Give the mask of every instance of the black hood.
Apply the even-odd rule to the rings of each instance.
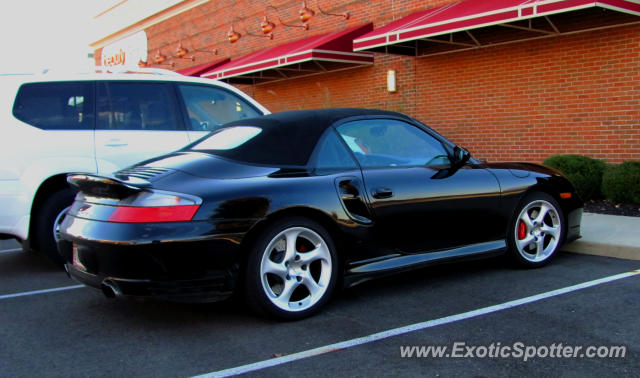
[[[490,169],[495,169],[508,170],[510,173],[519,178],[523,178],[528,177],[532,173],[545,175],[552,176],[559,176],[564,177],[560,172],[554,169],[541,165],[532,163],[522,162],[506,162],[502,163],[484,163],[480,166]]]
[[[504,162],[502,163],[484,163],[483,166],[487,168],[500,169],[506,169],[520,171],[526,171],[539,173],[553,175],[558,175],[559,173],[553,169],[539,164],[523,162]]]

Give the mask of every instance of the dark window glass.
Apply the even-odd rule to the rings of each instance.
[[[48,82],[46,83],[38,83],[24,84],[20,88],[14,104],[13,111],[14,116],[20,120],[33,126],[43,129],[66,130],[88,130],[94,128],[93,105],[93,82]]]
[[[357,167],[349,152],[336,134],[330,129],[323,139],[319,144],[317,152],[315,168],[321,169],[357,168]]]
[[[198,85],[179,85],[180,91],[185,103],[189,120],[189,129],[196,131],[206,131],[213,130],[225,123],[242,119],[250,118],[262,115],[263,114],[239,96],[223,89],[208,86]]]
[[[98,97],[96,109],[98,116],[97,128],[112,130],[164,130],[168,131],[184,129],[179,116],[179,112],[171,86],[165,83],[125,82],[117,82],[98,82]]]
[[[441,165],[450,164],[447,153],[441,142],[423,130],[413,125],[401,121],[385,119],[376,119],[357,121],[342,125],[337,130],[348,146],[354,153],[362,167],[387,167],[402,166]]]

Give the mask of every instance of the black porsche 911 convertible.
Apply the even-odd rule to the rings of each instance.
[[[67,272],[81,283],[101,289],[108,296],[151,297],[182,301],[216,301],[239,291],[254,309],[282,318],[297,319],[319,311],[337,286],[349,286],[380,275],[438,263],[506,254],[523,266],[538,267],[549,262],[563,243],[579,238],[583,204],[570,183],[560,174],[545,167],[524,163],[480,163],[462,149],[411,117],[392,112],[358,109],[330,109],[288,112],[231,122],[179,151],[141,163],[104,178],[81,173],[68,176],[68,180],[79,192],[60,228],[59,249],[66,261]]]

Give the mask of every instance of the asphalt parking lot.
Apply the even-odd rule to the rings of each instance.
[[[551,265],[538,270],[518,270],[499,259],[439,266],[369,282],[340,292],[323,312],[313,318],[291,323],[271,321],[254,316],[237,301],[200,305],[118,300],[108,300],[98,291],[87,288],[75,288],[77,284],[39,255],[15,251],[16,245],[4,242],[0,256],[0,376],[186,376],[222,372],[226,374],[242,372],[257,376],[467,376],[523,375],[532,376],[593,376],[636,375],[640,367],[640,323],[637,312],[640,295],[640,277],[634,273],[622,278],[557,292],[548,292],[638,269],[638,261],[565,253],[561,253]],[[525,345],[542,346],[561,343],[565,346],[627,346],[625,358],[532,358],[525,362],[522,358],[433,358],[402,358],[400,348],[406,346],[452,346],[457,341],[469,346],[512,345],[519,342]],[[31,291],[63,287],[68,290],[30,294]],[[382,337],[362,338],[395,329]],[[531,299],[531,295],[547,294]]]

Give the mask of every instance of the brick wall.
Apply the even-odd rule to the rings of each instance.
[[[377,54],[373,66],[241,88],[273,111],[342,106],[382,108],[410,114],[473,152],[474,156],[492,161],[523,160],[539,162],[553,153],[578,153],[615,162],[632,159],[640,160],[640,24],[435,56],[417,58]],[[277,25],[274,40],[247,36],[246,31],[258,34],[266,2],[224,0],[207,3],[147,29],[151,61],[159,48],[166,56],[173,55],[179,40],[189,49],[219,49],[218,57],[238,57],[250,52],[315,35],[371,22],[377,27],[416,11],[451,1],[319,1],[324,10],[335,13],[347,10],[352,14],[349,20],[317,14],[311,21],[309,31]],[[270,1],[281,11],[267,10],[269,19],[277,24],[278,12],[285,23],[299,24],[297,17],[300,1]],[[214,58],[210,53],[195,53],[196,62],[174,59],[177,69],[201,63]],[[396,69],[398,92],[386,92],[386,71]],[[236,44],[229,44],[225,36],[232,23],[243,36]],[[316,0],[306,4],[317,11]]]
[[[519,159],[538,162],[555,153],[576,153],[617,162],[631,159],[640,160],[640,25],[550,38],[434,57],[417,59],[416,78],[418,96],[415,117],[427,123],[456,142],[469,147],[475,154],[493,161]]]

